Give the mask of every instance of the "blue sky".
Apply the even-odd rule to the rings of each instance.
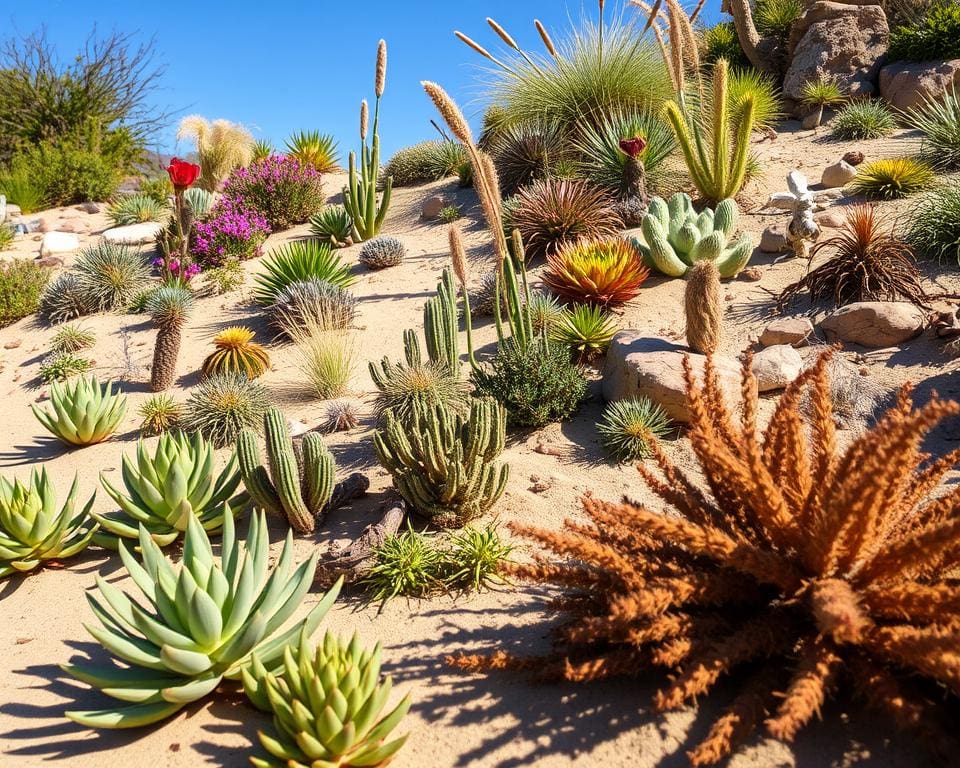
[[[95,22],[101,31],[136,32],[141,38],[155,37],[157,60],[167,66],[162,88],[154,100],[182,115],[192,113],[244,123],[256,136],[280,145],[293,131],[315,129],[335,134],[343,151],[358,143],[359,100],[372,97],[376,45],[381,36],[387,40],[389,51],[387,88],[383,104],[380,134],[385,157],[402,146],[437,135],[428,121],[436,115],[419,84],[422,79],[436,80],[455,96],[473,120],[480,116],[482,91],[477,83],[483,59],[453,37],[456,28],[494,51],[499,41],[484,21],[488,15],[498,20],[525,47],[542,50],[532,19],[539,18],[557,39],[581,14],[598,15],[596,0],[439,0],[397,2],[393,0],[274,0],[266,2],[209,0],[146,2],[138,0],[33,0],[13,3],[0,12],[0,36],[29,33],[43,25],[63,57],[69,57],[80,46]],[[176,150],[174,121],[158,142],[163,151]],[[719,18],[719,0],[708,0],[708,19]],[[607,13],[617,9],[624,0],[607,0]]]

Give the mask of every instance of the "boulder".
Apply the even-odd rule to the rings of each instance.
[[[826,210],[814,216],[816,223],[823,228],[839,228],[845,225],[846,218],[843,214],[836,210]]]
[[[787,240],[786,231],[787,227],[786,223],[776,223],[765,228],[761,235],[759,246],[760,253],[778,253],[789,250],[790,246]]]
[[[837,340],[872,348],[896,346],[919,335],[926,325],[926,315],[923,310],[908,302],[860,302],[847,305],[833,312],[821,321],[820,326],[824,331],[829,342]]]
[[[879,85],[881,95],[891,106],[901,110],[907,110],[921,105],[927,100],[941,100],[953,88],[960,89],[960,58],[946,61],[912,62],[898,62],[884,66],[879,72]]]
[[[802,101],[802,88],[806,82],[823,78],[832,78],[848,97],[869,96],[876,92],[875,84],[888,43],[889,28],[884,11],[879,5],[849,3],[819,0],[810,5],[802,17],[792,26],[789,44],[790,64],[784,79],[783,93],[789,100]]]
[[[648,336],[639,331],[627,330],[618,333],[613,340],[608,351],[603,375],[602,392],[606,401],[610,402],[644,396],[663,407],[670,417],[679,422],[688,422],[690,417],[683,377],[683,358],[689,355],[695,375],[702,376],[706,356],[690,352],[688,348],[673,343],[663,338]],[[716,354],[714,358],[717,371],[728,405],[732,408],[738,407],[741,400],[741,365],[734,359]]]
[[[94,214],[101,213],[106,207],[104,203],[90,202],[85,202],[77,206],[77,210],[79,210],[89,214]]]
[[[756,379],[759,392],[765,392],[784,388],[801,374],[804,364],[803,359],[794,347],[787,344],[768,346],[754,355],[752,363],[752,371]]]
[[[425,220],[438,218],[442,209],[447,206],[447,201],[442,196],[434,195],[424,201],[421,208],[421,217]]]
[[[814,338],[814,329],[810,320],[806,318],[780,318],[770,323],[764,330],[759,340],[760,344],[765,347],[784,345],[790,345],[794,347],[800,347],[808,345]]]
[[[60,224],[58,228],[59,231],[68,232],[79,234],[88,234],[91,228],[89,222],[84,219],[75,217],[67,219]]]
[[[852,181],[857,175],[857,169],[842,159],[836,163],[825,168],[822,175],[821,182],[822,186],[830,188],[843,187]]]
[[[51,231],[44,234],[41,241],[40,252],[40,257],[45,257],[62,253],[68,253],[79,249],[80,245],[79,239],[76,234],[56,231]]]
[[[155,241],[157,236],[164,228],[164,224],[157,222],[146,222],[112,228],[103,232],[103,239],[110,243],[134,245],[151,243]]]

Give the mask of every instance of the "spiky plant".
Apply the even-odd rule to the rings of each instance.
[[[360,420],[357,403],[351,400],[334,400],[325,406],[323,421],[321,423],[321,430],[328,433],[352,430],[359,426]]]
[[[778,299],[778,307],[783,308],[804,292],[809,292],[811,302],[830,298],[837,307],[854,302],[907,300],[921,307],[926,307],[927,300],[910,246],[899,238],[872,205],[857,205],[849,210],[839,234],[817,243],[812,253],[812,258],[824,251],[833,251],[832,257],[798,281],[784,288]]]
[[[932,168],[925,163],[908,157],[881,159],[859,166],[856,178],[848,185],[851,192],[875,199],[890,200],[904,197],[922,190],[930,185],[935,178]]]
[[[172,395],[164,394],[156,394],[149,397],[138,409],[138,413],[142,419],[140,430],[143,435],[152,436],[161,434],[178,426],[183,413],[183,406],[175,401]]]
[[[311,131],[303,131],[293,134],[286,142],[287,153],[296,158],[302,163],[312,166],[321,173],[332,173],[340,170],[337,143],[332,134],[322,134],[316,130]]]
[[[150,266],[146,256],[133,248],[104,241],[96,245],[83,249],[79,254],[73,268],[80,291],[86,296],[86,303],[96,311],[108,311],[125,309],[137,292],[144,288],[150,276]]]
[[[652,447],[653,441],[661,439],[672,432],[672,421],[660,405],[653,403],[647,396],[630,400],[622,400],[611,403],[606,407],[597,428],[601,444],[607,453],[619,462],[637,461],[649,458],[653,454]]]
[[[701,57],[704,63],[711,64],[722,58],[728,61],[731,66],[738,68],[749,67],[750,63],[742,50],[734,21],[721,22],[703,30],[700,38],[702,49]]]
[[[269,306],[275,303],[283,289],[294,283],[314,279],[318,279],[342,288],[347,288],[353,283],[354,278],[349,269],[332,250],[329,244],[315,239],[289,242],[271,252],[262,262],[264,271],[257,276],[254,291],[254,298],[261,306]]]
[[[955,85],[941,97],[926,97],[922,105],[911,110],[905,116],[905,120],[909,127],[920,130],[924,139],[922,156],[939,170],[948,170],[960,168],[960,93]]]
[[[276,153],[275,147],[273,145],[269,140],[259,139],[254,142],[251,160],[253,162],[264,160]]]
[[[307,280],[294,282],[279,291],[274,302],[269,308],[271,323],[282,333],[291,339],[298,329],[309,325],[326,331],[345,330],[352,326],[356,317],[357,307],[357,300],[354,294],[345,289],[318,278],[312,278]]]
[[[210,212],[216,199],[214,193],[199,187],[191,187],[183,192],[183,200],[190,212],[194,220],[202,219]]]
[[[581,362],[593,359],[605,353],[618,328],[616,321],[608,311],[599,306],[587,304],[577,304],[573,308],[564,310],[559,323],[550,330],[550,339],[566,346],[576,353]]]
[[[923,197],[913,206],[906,238],[921,258],[934,259],[939,262],[950,261],[960,265],[960,180],[949,181],[945,180]]]
[[[67,271],[60,274],[47,285],[40,296],[38,314],[46,323],[53,325],[69,321],[96,311],[96,307],[91,297],[84,288],[77,274],[71,271]]]
[[[539,259],[559,250],[563,245],[583,240],[597,240],[617,236],[621,223],[612,207],[614,201],[603,190],[584,181],[557,180],[550,179],[532,184],[515,195],[515,205],[511,217],[511,225],[520,232],[528,259]]]
[[[195,143],[202,172],[198,184],[204,190],[216,193],[233,169],[249,166],[253,159],[255,141],[251,133],[243,126],[221,119],[210,121],[199,115],[193,115],[183,118],[178,129],[177,140],[190,140]]]
[[[476,317],[489,317],[494,315],[498,278],[496,270],[484,273],[479,283],[470,293],[470,307],[472,315]],[[501,313],[506,313],[506,300],[505,293],[501,291],[500,295],[501,303]]]
[[[310,219],[310,231],[312,235],[328,242],[332,248],[343,248],[352,244],[352,231],[353,223],[349,213],[343,205],[328,205]]]
[[[436,543],[436,536],[425,531],[416,531],[408,520],[407,529],[388,537],[374,548],[374,564],[361,582],[374,601],[387,601],[398,596],[423,597],[442,590],[445,564],[444,554]]]
[[[50,352],[66,352],[75,353],[92,347],[96,341],[96,336],[94,332],[75,324],[69,324],[61,327],[53,336],[50,343]]]
[[[98,526],[88,517],[95,498],[95,493],[84,506],[76,511],[79,477],[75,476],[63,507],[57,506],[55,489],[44,468],[34,468],[27,483],[16,480],[12,482],[0,475],[0,579],[19,573],[32,571],[48,561],[63,561],[82,551],[90,542]]]
[[[442,208],[439,213],[439,219],[446,224],[450,224],[462,218],[463,213],[461,207],[458,205],[449,205]]]
[[[216,374],[201,381],[185,403],[181,427],[187,431],[198,431],[219,448],[233,444],[242,429],[248,426],[259,431],[263,416],[270,405],[270,398],[265,387],[258,381],[252,381],[240,374]]]
[[[176,365],[182,338],[182,330],[188,319],[192,310],[194,301],[192,292],[185,286],[172,284],[155,289],[148,297],[145,303],[145,309],[157,327],[157,336],[155,344],[150,385],[153,392],[163,391],[172,386],[176,377]]]
[[[401,264],[406,254],[406,248],[402,241],[395,237],[389,236],[379,236],[365,242],[361,248],[358,258],[359,262],[369,269],[377,270]]]
[[[562,127],[554,121],[541,119],[507,126],[498,132],[489,149],[504,195],[512,195],[534,182],[549,178],[556,163],[572,157],[572,149]]]
[[[623,305],[638,295],[640,287],[651,272],[644,264],[640,251],[629,241],[619,238],[605,240],[583,241],[569,244],[547,256],[547,268],[543,275],[544,284],[561,299],[579,303],[586,303],[609,308]]]
[[[392,678],[380,679],[380,643],[371,651],[363,649],[356,633],[348,644],[328,632],[315,651],[311,649],[306,632],[301,634],[298,646],[285,653],[283,666],[274,673],[266,669],[255,654],[249,669],[242,670],[242,679],[247,696],[257,708],[273,714],[275,736],[260,731],[259,737],[270,758],[251,757],[251,763],[258,768],[306,768],[310,766],[366,766],[380,768],[389,764],[406,741],[406,736],[387,741],[389,736],[406,714],[410,705],[409,694],[388,712],[384,713],[392,688]]]
[[[416,185],[439,180],[451,176],[457,176],[461,166],[467,159],[466,152],[459,143],[445,140],[433,140],[423,142],[398,150],[385,167],[385,174],[393,178],[395,187]]]
[[[291,338],[296,348],[296,365],[313,395],[322,400],[332,399],[343,396],[347,391],[348,385],[357,361],[356,338],[350,331],[323,330],[320,326],[308,324],[293,331]]]
[[[72,377],[87,372],[92,366],[92,362],[71,352],[59,351],[46,356],[41,362],[38,371],[39,378],[46,383],[57,381],[65,381]]]
[[[805,10],[803,0],[758,0],[753,13],[754,21],[758,32],[764,36],[772,36],[785,40],[789,37],[794,22],[798,20]]]
[[[102,442],[115,432],[126,411],[126,395],[113,390],[112,382],[101,385],[95,376],[81,377],[63,383],[54,382],[51,386],[48,406],[42,408],[31,404],[33,413],[43,426],[56,437],[67,445],[80,447]]]
[[[144,194],[138,194],[121,197],[108,208],[107,215],[114,226],[124,226],[139,223],[163,221],[169,214],[169,206],[164,202],[159,202],[152,197]]]
[[[495,524],[490,523],[483,527],[469,526],[450,535],[449,548],[444,554],[447,565],[444,581],[448,586],[479,591],[492,585],[507,583],[502,574],[504,567],[508,562],[514,546],[503,541]]]
[[[801,103],[806,107],[814,111],[816,118],[813,126],[818,128],[822,121],[823,112],[826,107],[838,106],[846,101],[846,97],[836,81],[828,77],[822,77],[806,81],[801,88]]]
[[[549,335],[563,323],[565,310],[555,296],[542,293],[532,294],[529,304],[529,313],[534,334],[540,336]]]
[[[15,234],[13,229],[2,222],[0,222],[0,251],[7,250],[11,246],[15,239]]]
[[[511,567],[512,574],[575,589],[559,602],[568,617],[556,632],[557,646],[547,659],[516,658],[502,652],[490,658],[462,657],[456,663],[465,668],[535,668],[539,676],[589,682],[663,666],[669,678],[654,700],[658,710],[672,710],[708,695],[722,677],[733,676],[741,691],[700,744],[689,753],[693,766],[719,764],[760,725],[776,739],[788,741],[819,715],[827,697],[853,691],[950,763],[956,755],[956,697],[960,693],[954,652],[960,642],[960,598],[956,576],[960,547],[959,490],[937,488],[958,459],[957,451],[928,464],[922,440],[937,423],[960,412],[960,406],[934,397],[915,411],[908,386],[878,424],[841,448],[831,410],[826,356],[787,388],[762,436],[756,424],[757,398],[749,361],[744,364],[743,415],[732,417],[711,361],[700,384],[688,360],[685,365],[691,444],[709,491],[704,491],[660,450],[653,450],[663,478],[641,464],[638,468],[651,491],[676,511],[669,516],[631,502],[609,503],[588,495],[582,503],[593,524],[570,523],[562,533],[515,524],[513,531],[544,544],[563,559]],[[805,390],[812,394],[812,413],[807,417],[798,405]]]
[[[233,514],[228,510],[224,515],[221,555],[215,556],[206,532],[195,517],[189,516],[182,557],[178,563],[167,557],[142,527],[139,536],[140,560],[121,542],[119,554],[135,588],[127,593],[97,574],[98,596],[86,595],[102,626],[88,625],[88,631],[120,665],[79,662],[62,666],[64,671],[122,703],[99,710],[65,712],[67,718],[91,728],[134,728],[156,723],[214,692],[226,680],[237,681],[252,662],[253,653],[264,668],[277,669],[287,646],[302,634],[312,635],[335,600],[340,588],[340,581],[300,620],[284,632],[279,630],[298,609],[313,580],[318,554],[293,569],[292,538],[289,534],[273,567],[268,566],[269,540],[264,513],[252,514],[245,544],[235,538]]]
[[[734,120],[742,118],[748,97],[753,101],[753,130],[773,129],[783,117],[782,95],[774,78],[750,67],[744,68],[731,68],[728,79],[727,92],[728,112]],[[708,90],[705,95],[708,99],[712,97],[714,91]],[[748,155],[748,167],[751,162]],[[714,107],[710,104],[711,112]]]
[[[231,326],[218,333],[213,342],[215,349],[202,363],[202,373],[208,376],[213,374],[234,372],[241,373],[250,379],[258,378],[270,369],[270,355],[263,346],[253,341],[256,332],[243,326]]]
[[[897,124],[895,115],[884,102],[872,99],[855,101],[843,107],[832,121],[831,126],[834,135],[840,138],[848,140],[858,139],[862,140],[882,138],[891,134],[896,128]]]

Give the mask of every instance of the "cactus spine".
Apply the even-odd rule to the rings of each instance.
[[[310,433],[304,436],[299,456],[289,434],[285,418],[279,409],[271,408],[264,417],[264,427],[268,468],[261,465],[257,437],[251,429],[244,429],[238,438],[237,453],[242,478],[255,506],[284,517],[298,533],[309,533],[313,531],[316,520],[323,512],[332,495],[336,468],[334,460],[318,434]]]
[[[718,350],[722,340],[723,328],[723,304],[720,281],[720,274],[713,261],[703,260],[695,263],[688,273],[685,292],[686,335],[688,346],[696,352],[703,354],[713,354]]]

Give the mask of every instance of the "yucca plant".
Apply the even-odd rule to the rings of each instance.
[[[505,565],[510,562],[509,558],[514,548],[511,544],[504,542],[495,523],[489,523],[483,527],[469,526],[450,535],[449,549],[443,553],[447,565],[443,580],[447,586],[479,591],[492,585],[507,583],[502,574]]]
[[[831,124],[833,134],[839,138],[850,140],[857,139],[861,140],[882,138],[891,134],[897,126],[895,115],[884,102],[872,99],[854,101],[846,105],[838,112]]]
[[[907,112],[904,118],[908,126],[920,130],[924,139],[923,156],[928,162],[939,170],[947,170],[960,168],[960,93],[954,85],[949,91],[939,98],[926,97],[922,105]]]
[[[86,291],[77,274],[72,271],[67,271],[60,274],[46,285],[40,297],[38,311],[39,317],[48,324],[55,325],[69,321],[96,311],[97,308],[92,298]]]
[[[242,374],[232,373],[214,375],[203,379],[190,395],[184,406],[184,413],[180,423],[181,428],[187,431],[198,431],[218,448],[233,444],[242,429],[248,427],[258,430],[271,401],[266,389],[261,382],[250,380]]]
[[[547,257],[547,268],[543,274],[543,282],[554,294],[566,301],[591,304],[607,308],[621,306],[638,295],[640,287],[651,272],[644,264],[640,251],[631,243],[623,239],[585,241],[569,244]]]
[[[356,317],[357,307],[357,297],[351,292],[317,277],[305,280],[293,282],[278,292],[274,302],[269,308],[270,321],[278,330],[289,338],[293,338],[297,330],[308,325],[324,331],[345,330],[352,326]]]
[[[71,352],[59,351],[50,354],[41,361],[38,371],[39,378],[46,383],[57,381],[65,381],[72,377],[88,371],[92,366],[92,362]]]
[[[87,592],[87,599],[102,626],[88,625],[88,632],[122,665],[82,663],[62,665],[65,672],[123,703],[98,710],[65,712],[67,718],[91,728],[134,728],[158,722],[214,692],[226,680],[238,681],[255,654],[264,669],[277,670],[287,646],[302,634],[312,635],[339,594],[340,581],[301,619],[283,633],[280,629],[300,606],[313,581],[318,553],[293,569],[292,536],[288,535],[274,567],[268,567],[269,541],[264,513],[252,514],[245,544],[236,539],[232,512],[224,512],[221,554],[215,557],[207,534],[196,517],[189,515],[181,562],[175,562],[165,555],[142,526],[139,535],[139,562],[122,542],[119,547],[121,559],[137,591],[125,592],[97,574],[98,596]]]
[[[193,294],[188,287],[177,285],[167,285],[156,289],[149,295],[145,303],[145,309],[150,315],[158,330],[155,344],[150,384],[152,392],[159,392],[168,389],[174,382],[176,375],[176,365],[182,338],[182,330],[188,320],[194,304]]]
[[[275,736],[260,731],[259,737],[270,758],[251,757],[251,763],[258,768],[306,768],[310,766],[386,766],[406,742],[406,736],[387,741],[389,736],[406,714],[410,705],[410,696],[404,697],[390,712],[385,710],[392,688],[392,678],[380,679],[380,643],[371,650],[364,650],[356,633],[348,644],[327,631],[319,647],[312,651],[306,633],[302,632],[297,646],[285,653],[283,666],[274,673],[268,670],[254,653],[251,665],[241,673],[246,695],[258,709],[273,714]]]
[[[102,442],[115,432],[126,411],[127,396],[114,390],[112,382],[101,385],[95,376],[81,377],[63,383],[51,384],[49,406],[42,409],[36,405],[30,405],[33,413],[43,426],[56,437],[67,445],[80,447]]]
[[[252,162],[261,161],[271,156],[276,153],[275,147],[273,145],[269,140],[259,139],[254,142],[251,159]]]
[[[104,241],[96,245],[83,249],[79,254],[73,268],[79,289],[85,297],[85,303],[95,311],[108,311],[125,309],[137,292],[143,289],[150,277],[150,266],[146,256],[133,248]]]
[[[332,173],[339,170],[339,159],[336,142],[332,134],[322,134],[316,130],[311,131],[303,131],[293,134],[286,142],[287,154],[297,158],[300,162],[313,167],[321,173]]]
[[[254,291],[254,298],[261,306],[270,306],[276,302],[281,291],[293,283],[314,279],[318,279],[342,288],[347,288],[353,283],[354,278],[349,269],[333,251],[329,244],[316,239],[289,242],[271,252],[262,262],[264,271],[257,276]]]
[[[605,353],[618,329],[617,322],[607,310],[600,306],[588,304],[577,304],[573,308],[564,310],[557,324],[551,328],[549,333],[551,340],[567,346],[578,355],[581,362],[593,359]]]
[[[151,396],[137,409],[142,421],[140,427],[141,433],[146,436],[159,435],[178,426],[183,413],[183,406],[175,401],[173,396],[165,394],[156,394]]]
[[[75,477],[63,506],[58,508],[55,490],[44,468],[34,468],[27,483],[16,480],[12,482],[0,475],[0,579],[19,573],[32,571],[48,561],[63,561],[77,554],[88,546],[98,526],[88,515],[95,499],[95,493],[84,506],[77,511],[78,477]]]
[[[636,399],[616,401],[607,406],[597,426],[601,444],[608,453],[619,462],[635,461],[649,458],[653,453],[652,445],[653,441],[662,439],[672,431],[672,421],[660,405],[653,403],[647,396]]]
[[[92,347],[96,341],[95,333],[78,325],[70,324],[61,327],[53,336],[50,343],[51,352],[66,352],[75,353]]]
[[[527,305],[533,332],[538,336],[549,336],[563,321],[566,310],[556,297],[550,294],[542,293],[537,293],[532,295]]]
[[[919,257],[938,260],[938,262],[951,261],[960,266],[960,181],[953,180],[943,182],[924,196],[913,206],[906,238]]]
[[[202,172],[197,184],[204,190],[210,192],[218,191],[233,169],[247,166],[252,162],[255,143],[253,136],[245,127],[222,119],[211,121],[198,115],[184,117],[178,129],[177,140],[189,139],[195,143]]]
[[[562,128],[558,123],[545,119],[505,126],[490,144],[489,151],[500,181],[501,190],[504,195],[513,195],[524,187],[551,176],[554,166],[560,161],[572,158],[572,148]]]
[[[816,116],[813,127],[819,127],[822,121],[823,112],[826,107],[833,107],[844,103],[846,98],[838,84],[832,79],[824,77],[813,80],[809,80],[802,85],[801,92],[801,104],[815,111]]]
[[[270,369],[270,355],[263,346],[253,341],[256,332],[243,326],[231,326],[218,333],[213,342],[215,349],[202,363],[202,373],[207,376],[219,373],[240,373],[251,379],[257,378]]]
[[[934,170],[924,162],[909,157],[876,160],[860,166],[856,177],[848,187],[851,192],[875,199],[889,200],[901,198],[922,190],[930,185],[935,178]]]
[[[352,233],[353,223],[349,213],[343,205],[328,205],[310,219],[310,233],[320,239],[328,242],[332,248],[343,248],[352,244]]]
[[[122,226],[139,223],[163,221],[169,214],[169,207],[166,203],[162,203],[150,196],[142,194],[121,197],[107,209],[107,216],[114,226]]]

